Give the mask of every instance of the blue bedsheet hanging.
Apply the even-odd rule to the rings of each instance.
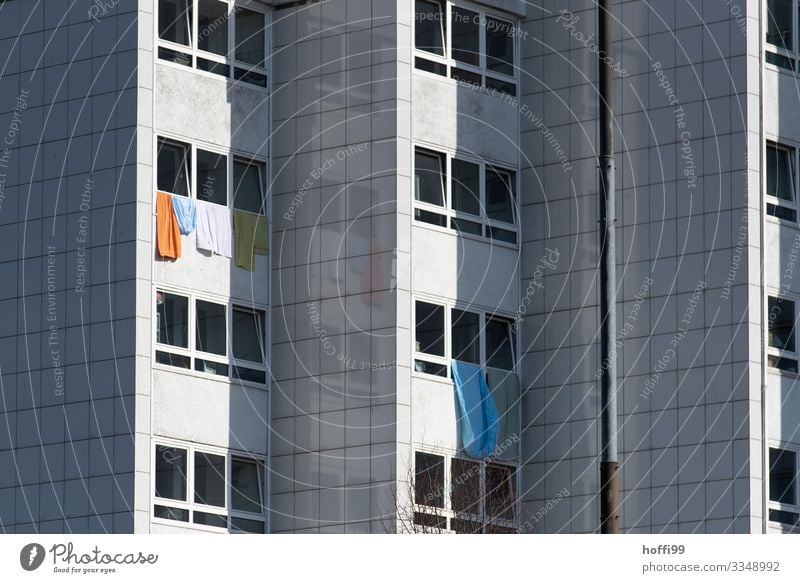
[[[480,366],[459,361],[452,361],[452,371],[459,408],[459,422],[463,447],[468,456],[475,458],[484,458],[490,456],[496,448],[499,431],[498,412],[485,378],[484,372]]]

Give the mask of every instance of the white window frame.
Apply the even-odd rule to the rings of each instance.
[[[232,519],[238,518],[263,522],[265,533],[267,522],[266,510],[267,506],[266,471],[267,466],[265,457],[246,452],[203,445],[199,446],[177,440],[157,438],[152,441],[151,483],[152,501],[150,510],[152,522],[170,526],[178,526],[211,532],[235,532],[232,526]],[[183,449],[187,451],[186,470],[186,499],[182,501],[156,497],[156,449],[160,446]],[[195,453],[200,453],[225,457],[225,506],[221,507],[202,504],[194,501],[195,475],[194,459]],[[259,490],[261,498],[262,513],[258,514],[232,509],[232,482],[231,475],[233,458],[238,458],[257,463],[258,470]],[[190,512],[188,521],[172,520],[155,516],[155,505],[177,508]],[[224,517],[227,524],[226,528],[193,523],[193,511],[204,512]]]
[[[192,7],[192,17],[189,46],[162,39],[159,34],[159,0],[155,0],[155,23],[156,57],[160,63],[178,67],[183,70],[190,68],[200,74],[219,79],[228,79],[234,82],[240,82],[236,78],[236,69],[242,69],[246,71],[265,76],[265,85],[261,85],[240,81],[250,86],[264,90],[268,90],[269,78],[266,66],[270,52],[270,19],[271,13],[267,8],[252,0],[213,0],[227,5],[227,23],[228,41],[227,54],[224,56],[198,49],[198,36],[199,0],[190,0]],[[235,10],[238,6],[264,15],[264,67],[239,62],[235,58],[236,39],[235,34]],[[185,54],[191,58],[191,65],[183,65],[158,57],[159,48],[163,48]],[[228,74],[224,76],[198,68],[197,63],[198,58],[218,63],[228,67]]]
[[[260,195],[263,202],[262,211],[258,216],[266,216],[269,207],[267,197],[267,189],[266,178],[268,174],[267,160],[261,157],[251,155],[213,145],[190,140],[163,132],[159,132],[154,138],[154,158],[155,170],[153,174],[153,186],[154,192],[158,192],[158,162],[159,142],[163,140],[169,142],[189,146],[189,160],[191,168],[189,175],[189,198],[198,201],[199,186],[197,182],[197,151],[201,150],[212,153],[226,156],[226,207],[233,211],[239,210],[234,205],[234,161],[238,161],[258,167]],[[242,209],[241,212],[249,212]]]
[[[518,31],[520,26],[520,20],[516,16],[468,2],[453,2],[446,0],[441,0],[444,10],[444,15],[446,27],[444,42],[444,57],[430,52],[413,47],[413,55],[415,62],[415,72],[424,75],[439,79],[445,78],[454,83],[458,82],[452,77],[453,69],[461,69],[481,76],[481,87],[487,87],[486,77],[515,85],[515,97],[519,92],[520,46]],[[477,66],[458,61],[452,57],[452,7],[460,8],[478,13],[479,17],[479,65]],[[486,65],[487,61],[486,46],[486,24],[488,17],[510,23],[514,32],[513,42],[514,58],[513,67],[515,74],[511,76],[489,70]],[[416,67],[416,58],[433,62],[445,67],[445,75],[440,75]],[[412,19],[413,23],[412,38],[416,44],[416,10]]]
[[[444,159],[444,207],[417,200],[416,193],[412,192],[413,209],[418,209],[445,217],[445,225],[441,226],[414,219],[414,224],[445,231],[459,236],[514,248],[518,247],[521,241],[518,196],[520,184],[520,172],[506,164],[490,162],[452,150],[444,150],[440,147],[432,147],[422,143],[414,143],[412,150],[412,178],[416,175],[415,157],[417,149],[442,155]],[[453,159],[479,165],[479,194],[480,216],[453,209],[452,199]],[[511,200],[513,224],[489,218],[487,214],[486,193],[486,175],[489,167],[500,173],[505,173],[510,176],[514,193]],[[458,230],[453,227],[453,219],[472,222],[481,225],[482,234],[478,235]],[[490,228],[498,228],[515,234],[516,242],[512,243],[490,237]]]
[[[453,378],[450,366],[452,362],[452,309],[458,309],[479,315],[480,332],[479,343],[480,367],[484,369],[488,367],[486,349],[486,323],[487,319],[503,320],[507,322],[512,339],[513,369],[509,373],[518,374],[518,361],[517,348],[518,340],[513,329],[514,317],[497,311],[491,311],[471,305],[466,305],[459,302],[446,302],[440,299],[432,299],[423,295],[414,295],[412,299],[413,322],[412,335],[412,375],[427,379],[442,381],[448,381]],[[444,307],[444,358],[417,351],[416,346],[416,302],[421,302]],[[416,371],[415,362],[418,360],[425,361],[444,366],[446,374],[442,376]]]
[[[768,510],[774,510],[788,512],[796,514],[800,517],[800,490],[797,489],[800,484],[800,448],[785,442],[769,440],[767,450],[767,481],[766,493],[768,505]],[[770,499],[770,486],[769,482],[771,475],[771,468],[769,464],[769,450],[777,449],[789,452],[795,455],[795,505],[774,501]],[[789,529],[793,531],[800,530],[800,518],[795,526],[785,523],[771,520],[767,517],[771,527]]]
[[[798,315],[797,311],[798,303],[797,298],[788,296],[773,289],[767,288],[767,298],[765,320],[767,324],[765,327],[765,344],[767,348],[767,370],[772,373],[777,374],[788,375],[796,378],[800,372],[800,357],[798,342],[797,325]],[[776,348],[770,345],[769,338],[769,321],[770,316],[769,301],[772,298],[793,302],[794,310],[795,325],[794,329],[795,339],[795,350],[792,351]],[[774,367],[769,365],[769,357],[774,357],[792,360],[798,363],[798,374],[793,372]]]
[[[155,284],[153,294],[161,292],[186,297],[188,301],[188,348],[179,347],[157,342],[158,318],[158,306],[154,296],[155,314],[153,320],[153,367],[162,370],[184,374],[199,375],[206,378],[265,388],[269,382],[266,345],[267,339],[267,318],[268,310],[266,306],[253,304],[249,306],[238,303],[234,299],[179,288],[167,285]],[[263,315],[262,346],[264,350],[264,360],[261,364],[234,359],[233,350],[233,309],[240,309],[246,311],[260,311]],[[196,304],[198,300],[214,303],[225,307],[226,323],[226,353],[224,357],[216,354],[203,352],[196,349]],[[191,359],[189,368],[183,368],[157,362],[156,352],[171,353]],[[209,361],[227,365],[228,375],[219,375],[196,370],[194,365],[196,359]],[[234,374],[234,367],[246,368],[265,373],[265,382],[261,383],[237,378]]]
[[[484,530],[489,525],[518,530],[521,500],[519,494],[519,466],[509,462],[493,460],[489,461],[482,459],[478,460],[455,454],[449,452],[435,451],[426,447],[415,446],[412,450],[414,454],[412,458],[413,462],[411,474],[415,481],[412,485],[412,499],[414,514],[421,513],[447,519],[448,532],[452,530],[451,526],[453,519],[461,519],[481,523]],[[514,489],[514,520],[496,517],[492,518],[485,509],[486,497],[486,470],[488,465],[494,465],[503,466],[511,469],[513,473],[511,482]],[[452,466],[455,459],[479,465],[480,487],[480,499],[478,503],[481,510],[480,514],[468,514],[462,511],[454,512],[452,502]],[[416,479],[417,474],[416,453],[420,453],[441,457],[444,463],[443,508],[416,503]]]
[[[785,140],[773,139],[767,139],[766,141],[764,153],[766,161],[766,150],[770,147],[774,147],[780,150],[785,150],[789,152],[793,175],[792,180],[794,200],[790,202],[771,195],[766,192],[767,179],[764,180],[765,196],[767,204],[791,210],[795,213],[795,220],[780,218],[768,213],[766,208],[765,213],[768,220],[776,221],[787,224],[797,225],[800,206],[798,203],[798,187],[800,183],[798,179],[798,163],[800,163],[800,150],[796,145],[789,143]]]

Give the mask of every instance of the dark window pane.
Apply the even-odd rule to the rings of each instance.
[[[264,384],[266,383],[266,371],[237,366],[233,366],[233,377],[242,381]]]
[[[443,377],[447,377],[447,366],[440,364],[427,362],[420,360],[415,360],[415,371],[418,372]]]
[[[767,194],[774,197],[791,202],[795,200],[795,195],[794,190],[795,184],[794,151],[784,148],[779,148],[772,144],[767,144]]]
[[[480,505],[482,500],[480,463],[457,458],[453,458],[451,464],[451,506],[453,511],[481,515]]]
[[[197,69],[205,71],[225,77],[230,76],[230,68],[228,65],[202,58],[197,58]]]
[[[203,352],[224,356],[227,352],[226,347],[227,332],[226,321],[226,306],[197,299],[196,306],[196,350]]]
[[[187,369],[191,368],[191,360],[189,356],[179,355],[161,351],[156,351],[156,362],[160,364]]]
[[[447,72],[447,67],[443,64],[416,57],[415,60],[415,68],[428,72],[433,73],[439,75],[446,76]]]
[[[180,295],[157,291],[156,295],[157,305],[157,342],[163,344],[184,348],[188,348],[188,298]]]
[[[414,525],[421,526],[427,528],[439,530],[447,530],[447,518],[443,516],[438,516],[434,514],[419,512],[414,512]]]
[[[487,236],[493,240],[500,241],[513,244],[516,244],[517,240],[517,236],[515,231],[510,231],[506,229],[503,229],[492,226],[489,226],[488,229]]]
[[[511,76],[514,76],[514,50],[515,28],[513,24],[509,22],[492,18],[486,18],[486,65],[488,70]]]
[[[781,298],[768,297],[768,328],[769,346],[783,350],[791,351],[795,351],[795,306],[793,301]]]
[[[439,206],[444,206],[444,161],[442,155],[425,151],[417,150],[415,153],[415,200]]]
[[[228,376],[228,365],[223,363],[200,359],[195,358],[195,370],[208,374],[212,374],[220,376]]]
[[[234,70],[234,78],[237,80],[261,87],[267,87],[267,78],[265,75],[248,70],[236,67]]]
[[[794,71],[795,67],[795,63],[794,60],[783,55],[780,55],[767,51],[765,53],[765,59],[766,63],[774,65],[785,69]]]
[[[455,518],[451,520],[451,529],[457,534],[481,534],[483,530],[483,525],[481,522],[462,519]]]
[[[514,224],[514,214],[513,210],[514,192],[514,179],[513,174],[493,169],[487,165],[485,178],[486,186],[486,210],[488,218],[508,223]]]
[[[793,505],[796,504],[796,456],[795,452],[773,448],[770,448],[769,453],[770,468],[769,469],[769,480],[770,500],[781,503]]]
[[[785,207],[780,205],[775,205],[767,202],[767,214],[783,220],[791,221],[792,222],[796,222],[797,216],[796,210]]]
[[[447,217],[437,213],[418,208],[414,209],[415,213],[415,220],[442,227],[447,227]]]
[[[180,521],[183,522],[188,522],[189,518],[189,511],[186,509],[171,507],[160,505],[154,505],[154,516],[157,518]]]
[[[262,165],[257,163],[250,163],[236,159],[234,161],[234,179],[233,183],[234,191],[234,208],[257,214],[265,214],[263,195]]]
[[[236,6],[235,13],[236,45],[235,54],[236,60],[264,68],[265,58],[265,19],[264,14]]]
[[[158,144],[157,165],[157,187],[159,191],[185,196],[189,196],[189,174],[191,161],[189,154],[190,150],[188,145],[163,140],[159,140]]]
[[[793,525],[797,525],[800,516],[796,513],[784,511],[773,509],[769,509],[769,520],[775,522],[779,522],[784,524]]]
[[[263,344],[264,334],[264,312],[238,308],[233,308],[233,336],[232,340],[234,359],[262,364],[264,361],[264,348]]]
[[[167,61],[190,67],[192,66],[192,56],[188,54],[163,47],[158,47],[158,58]]]
[[[428,506],[440,507],[444,507],[444,476],[445,472],[444,459],[442,456],[435,455],[419,452],[415,452],[415,478],[414,482],[415,498],[415,503]]]
[[[416,333],[415,337],[416,343],[416,351],[423,353],[444,357],[444,307],[442,306],[416,301]]]
[[[773,355],[768,355],[768,366],[777,369],[792,373],[798,373],[798,361],[794,359],[778,357]]]
[[[197,524],[221,528],[227,528],[227,517],[225,516],[211,513],[196,511],[193,512],[193,522]]]
[[[232,532],[237,533],[241,533],[264,534],[264,522],[234,517],[232,517],[231,522]]]
[[[452,323],[452,358],[457,360],[476,364],[480,364],[480,318],[478,314],[471,312],[455,309],[451,311]]]
[[[515,490],[513,482],[514,476],[513,469],[508,466],[493,464],[488,464],[486,468],[486,513],[489,517],[510,520],[514,520]]]
[[[415,5],[415,47],[420,50],[427,51],[444,57],[444,45],[445,31],[444,12],[439,1],[421,0],[416,0]]]
[[[508,82],[495,79],[491,77],[487,76],[486,79],[486,87],[512,96],[516,96],[516,85]]]
[[[221,507],[225,507],[225,457],[217,455],[195,452],[194,457],[194,502],[202,504]]]
[[[511,336],[510,325],[508,321],[491,318],[487,318],[486,323],[486,350],[487,366],[507,370],[513,370],[514,366],[514,351]]]
[[[482,85],[482,77],[480,74],[462,69],[456,68],[451,69],[451,77],[456,80],[472,86],[479,87]]]
[[[792,0],[767,0],[767,42],[789,51],[793,50],[792,35]]]
[[[232,458],[231,473],[231,486],[232,508],[235,510],[259,514],[263,513],[260,483],[260,465],[255,461],[242,458]]]
[[[480,17],[478,13],[461,8],[453,7],[451,13],[452,37],[452,57],[456,60],[476,66],[480,64],[480,50],[479,46],[480,42]]]
[[[228,4],[215,0],[198,0],[198,48],[222,56],[227,56],[228,48]]]
[[[451,181],[452,197],[452,206],[454,210],[478,216],[480,216],[480,189],[479,166],[480,165],[457,159],[452,159],[452,177]]]
[[[208,202],[219,204],[223,206],[227,206],[227,157],[222,154],[218,154],[198,149],[197,152],[197,181],[198,199]]]
[[[161,39],[189,46],[191,37],[192,7],[193,0],[159,0],[159,36]]]
[[[463,234],[463,233],[481,236],[483,228],[481,223],[479,223],[462,219],[452,218],[451,221],[451,228]]]
[[[155,465],[156,476],[155,481],[155,497],[186,501],[187,459],[186,449],[157,445],[155,452],[156,456]]]

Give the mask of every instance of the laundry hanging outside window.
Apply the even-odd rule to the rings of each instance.
[[[479,365],[458,361],[452,361],[452,372],[459,410],[459,423],[463,448],[469,457],[481,459],[491,456],[496,449],[500,428],[498,411],[485,378],[485,374]]]

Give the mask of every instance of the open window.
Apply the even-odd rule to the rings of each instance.
[[[513,334],[511,322],[507,320],[494,317],[487,317],[486,322],[486,365],[490,367],[505,370],[514,370],[515,352]]]
[[[158,0],[159,43],[158,52],[159,59],[262,87],[267,87],[266,60],[266,14],[250,7],[246,8],[228,0]]]
[[[157,189],[163,192],[183,196],[190,196],[191,189],[190,187],[191,149],[190,145],[181,142],[159,138],[157,142],[157,159],[156,163]]]
[[[248,161],[241,158],[234,158],[233,169],[233,208],[257,214],[265,214],[266,210],[264,189],[265,175],[264,164],[256,161]]]
[[[190,368],[190,359],[188,355],[189,345],[189,299],[181,295],[158,291],[156,295],[156,341],[160,348],[156,352],[156,362],[180,368]]]
[[[797,183],[796,160],[796,149],[791,147],[768,141],[766,151],[766,178],[767,214],[777,218],[793,222],[797,222],[797,200],[796,191]]]
[[[516,34],[514,23],[496,18],[487,18],[485,26],[486,66],[486,87],[515,95],[515,59],[514,50]]]
[[[443,2],[436,0],[415,0],[415,49],[443,57],[445,56],[446,37],[444,9]]]
[[[457,309],[451,309],[451,343],[452,359],[477,364],[481,364],[480,349],[480,340],[481,336],[480,317],[478,313]]]
[[[795,335],[795,323],[796,319],[795,302],[785,298],[770,296],[768,300],[768,363],[770,367],[791,373],[798,373],[798,368]]]
[[[443,306],[417,301],[415,305],[415,351],[418,355],[415,359],[415,371],[439,376],[447,376],[447,369],[445,357],[445,314]]]
[[[225,529],[232,532],[264,533],[263,481],[264,467],[263,461],[222,451],[208,451],[191,446],[179,447],[157,443],[155,447],[155,471],[154,518],[158,519],[188,523],[207,529]]]
[[[515,191],[516,179],[513,172],[499,169],[491,166],[487,166],[485,180],[486,210],[489,221],[488,236],[493,239],[510,243],[516,243],[516,229],[511,229],[506,226],[515,224]]]
[[[234,307],[232,311],[233,316],[232,339],[234,362],[234,378],[259,383],[266,383],[264,323],[265,315],[264,311],[238,307]]]

